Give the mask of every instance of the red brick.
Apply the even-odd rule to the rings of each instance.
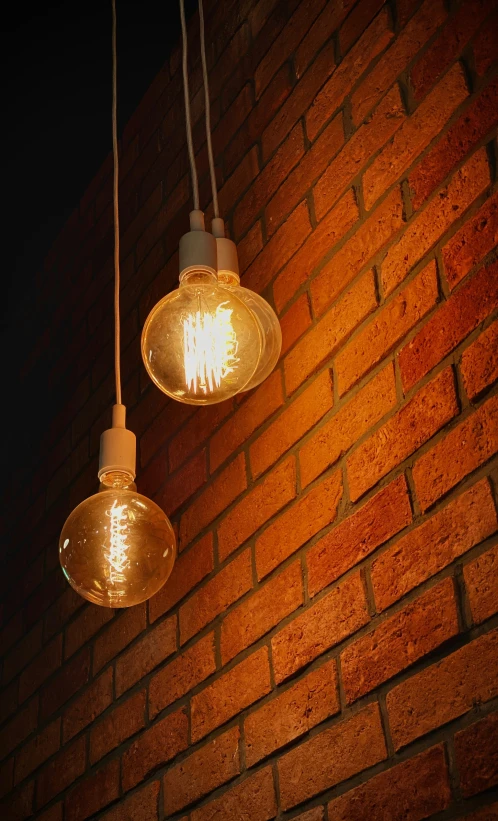
[[[369,271],[349,290],[299,342],[287,356],[284,361],[284,370],[287,395],[291,394],[313,373],[326,361],[331,358],[339,346],[346,340],[365,317],[375,309],[377,301],[373,271]]]
[[[327,169],[314,186],[314,198],[316,215],[319,221],[335,202],[344,189],[350,184],[368,161],[400,127],[405,120],[405,116],[398,86],[394,86],[383,99],[370,118],[352,135],[338,155],[330,164]]]
[[[237,205],[234,212],[234,233],[236,238],[240,237],[253,223],[258,215],[267,204],[280,186],[303,157],[305,151],[303,130],[301,122],[298,122],[278,150],[261,171],[247,192]]]
[[[248,716],[245,721],[246,762],[249,767],[279,748],[299,737],[324,720],[339,711],[338,683],[336,663],[333,659],[322,666]]]
[[[56,752],[57,752],[60,746],[60,727],[61,721],[59,717],[25,745],[21,749],[16,755],[14,784],[17,784],[29,775]]]
[[[440,744],[378,775],[361,785],[330,802],[328,806],[328,821],[361,821],[365,818],[373,819],[404,819],[404,821],[417,821],[442,811],[451,803],[451,794],[444,746]]]
[[[350,388],[366,373],[387,355],[407,334],[435,305],[438,298],[438,286],[435,260],[431,262],[393,299],[341,350],[336,359],[336,371],[339,394],[343,394]],[[419,337],[432,322],[430,319],[415,339]],[[400,365],[403,357],[403,351],[400,355]],[[403,350],[409,349],[413,341]]]
[[[489,486],[486,480],[482,480],[418,527],[400,539],[374,562],[372,569],[372,582],[378,610],[383,610],[427,579],[434,575],[495,531],[498,523]]]
[[[488,19],[474,39],[473,46],[475,68],[478,74],[482,76],[486,73],[488,69],[497,59],[496,44],[496,33],[498,25],[498,13],[495,11]]]
[[[245,273],[249,266],[262,249],[263,245],[262,229],[261,220],[258,220],[241,241],[237,245],[237,250],[239,262],[239,269],[241,275]]]
[[[278,762],[281,802],[282,808],[286,810],[372,766],[385,759],[387,754],[378,705],[374,703],[352,717],[324,731],[283,756]]]
[[[257,574],[260,580],[274,569],[324,527],[334,521],[343,490],[341,473],[337,470],[332,476],[328,477],[301,497],[257,538],[255,550]]]
[[[324,815],[324,807],[317,807],[307,812],[301,814],[295,818],[295,821],[323,821]]]
[[[336,299],[363,268],[367,266],[403,225],[403,207],[400,188],[396,187],[388,196],[331,259],[312,282],[311,287],[312,302],[315,313],[319,315]]]
[[[337,205],[319,224],[300,249],[290,260],[277,277],[273,287],[276,308],[279,313],[299,289],[313,274],[324,258],[329,256],[332,249],[344,236],[359,218],[359,210],[352,190],[348,190]]]
[[[24,821],[33,814],[34,781],[25,785],[17,792],[7,797],[0,807],[7,821]]]
[[[20,609],[2,628],[0,632],[0,654],[4,657],[9,649],[14,645],[17,645],[23,634],[23,626],[22,611]]]
[[[403,475],[389,484],[351,516],[339,524],[311,548],[307,551],[308,583],[309,595],[313,596],[322,589],[333,582],[411,522],[412,516],[406,481]]]
[[[341,105],[352,88],[374,59],[382,52],[392,39],[393,35],[389,28],[389,17],[386,9],[383,9],[364,33],[356,44],[344,58],[338,67],[316,96],[306,115],[306,128],[309,139],[314,140],[315,136],[330,117]]]
[[[215,433],[210,442],[210,468],[212,472],[231,456],[235,450],[247,440],[284,402],[281,375],[280,371],[276,371],[251,395],[227,422]]]
[[[464,578],[474,625],[480,623],[498,612],[498,546],[495,546],[464,567]]]
[[[372,19],[384,4],[384,0],[366,0],[360,5],[349,2],[345,3],[348,9],[352,7],[351,12],[342,26],[339,32],[339,43],[340,51],[342,55],[346,54],[349,49],[363,32]]]
[[[95,605],[89,604],[79,616],[67,626],[65,632],[64,651],[64,655],[66,659],[72,655],[81,647],[88,642],[91,637],[100,630],[102,626],[112,619],[114,615],[114,611],[108,608]]]
[[[498,193],[486,201],[473,218],[469,219],[444,247],[442,251],[446,278],[451,288],[455,287],[467,274],[490,251],[498,244]]]
[[[226,664],[242,650],[249,646],[270,630],[284,618],[298,608],[303,602],[303,593],[302,570],[298,560],[284,570],[228,614],[222,623],[221,630],[221,647],[222,663]]]
[[[155,781],[120,802],[118,806],[101,816],[102,821],[157,821],[158,813],[158,800],[160,785],[160,781]]]
[[[267,694],[271,689],[269,660],[267,647],[263,647],[257,651],[191,698],[191,732],[192,740],[194,743]]]
[[[166,815],[171,815],[225,783],[240,773],[239,752],[239,729],[236,726],[191,754],[179,764],[169,769],[164,778],[164,808]]]
[[[14,756],[0,764],[0,799],[4,798],[13,788],[14,764]]]
[[[484,267],[445,302],[441,306],[410,342],[399,353],[399,363],[403,386],[405,393],[440,362],[498,306],[498,262],[488,267]]]
[[[92,727],[90,737],[90,760],[92,764],[96,762],[113,749],[145,727],[145,705],[146,699],[144,689],[134,694],[124,702],[115,707],[98,723]]]
[[[88,647],[83,649],[80,653],[64,665],[48,685],[45,686],[41,694],[41,705],[40,714],[42,719],[46,718],[62,706],[66,702],[86,684],[90,675],[90,650]]]
[[[118,797],[119,791],[119,760],[111,761],[99,770],[88,777],[69,793],[65,800],[65,820],[70,821],[82,821],[102,809]]]
[[[359,124],[378,102],[407,65],[431,37],[447,16],[442,0],[426,0],[417,12],[399,34],[390,47],[351,96],[354,123]]]
[[[394,746],[397,750],[414,740],[473,709],[474,704],[487,702],[498,694],[498,631],[495,630],[474,640],[441,661],[423,670],[397,686],[387,696],[387,707]]]
[[[34,628],[16,642],[14,646],[9,653],[3,656],[2,685],[7,684],[39,653],[42,647],[42,624],[40,621]]]
[[[147,631],[146,635],[137,642],[125,653],[120,656],[116,663],[115,676],[115,689],[118,697],[157,666],[161,662],[175,651],[177,642],[176,636],[177,624],[177,619],[174,615]]]
[[[459,631],[453,579],[445,579],[406,607],[347,648],[341,655],[341,666],[347,703],[351,703],[402,671],[458,633]]]
[[[296,204],[303,197],[330,162],[331,158],[336,154],[344,143],[344,135],[342,113],[339,113],[325,129],[320,136],[302,158],[297,166],[282,183],[266,207],[266,222],[268,233],[271,235]]]
[[[182,709],[157,722],[137,739],[125,752],[122,759],[122,778],[123,790],[127,791],[142,781],[156,769],[172,759],[180,752],[186,749],[188,745],[188,718],[184,709]]]
[[[178,656],[153,677],[149,685],[149,712],[150,718],[154,718],[158,713],[184,695],[194,687],[215,672],[216,666],[214,644],[214,634],[212,633],[203,638],[183,653]]]
[[[480,94],[447,131],[441,139],[428,151],[410,174],[408,179],[410,188],[413,208],[418,210],[422,204],[447,175],[465,156],[496,124],[498,117],[496,102],[496,98],[498,91],[498,82],[494,81],[486,88]]]
[[[296,497],[296,469],[294,457],[290,457],[269,474],[265,479],[243,498],[223,520],[218,529],[218,548],[220,560],[223,561],[290,501]]]
[[[85,604],[85,600],[68,585],[65,591],[53,605],[47,610],[44,620],[44,639],[46,640],[51,638],[62,629],[74,614]]]
[[[491,804],[464,816],[465,821],[495,821],[498,816],[498,803]]]
[[[214,431],[231,412],[233,405],[232,401],[228,401],[203,408],[203,414],[195,413],[191,417],[178,433],[173,437],[169,445],[168,454],[170,469],[173,472],[202,444],[211,436]],[[169,421],[165,426],[170,429]]]
[[[281,357],[285,355],[298,339],[300,339],[310,326],[312,322],[309,302],[307,294],[303,294],[286,312],[280,319],[280,323],[282,334],[282,340]]]
[[[292,257],[312,231],[307,202],[302,201],[273,235],[248,269],[241,280],[243,286],[260,293],[267,287],[275,275]]]
[[[149,600],[149,618],[151,622],[155,621],[185,597],[207,575],[214,569],[213,541],[213,533],[208,533],[196,543],[193,548],[179,557],[176,561],[171,575],[167,582],[156,595]]]
[[[498,397],[493,397],[463,422],[455,428],[442,440],[416,462],[413,469],[413,475],[417,494],[422,510],[426,509],[467,475],[489,459],[498,450]]]
[[[108,668],[101,676],[94,681],[84,693],[75,700],[65,712],[63,718],[63,742],[65,743],[85,727],[94,722],[95,718],[99,715],[112,703],[113,697],[112,686],[113,672],[112,668]]]
[[[146,626],[146,614],[145,605],[141,604],[123,611],[116,619],[96,640],[94,644],[93,670],[94,674],[125,648]]]
[[[18,704],[18,681],[14,680],[8,687],[2,690],[2,697],[0,701],[0,723],[2,723],[16,711]]]
[[[42,652],[22,671],[19,681],[19,702],[21,703],[33,693],[38,690],[45,680],[60,666],[62,658],[62,636],[59,635],[43,648]]]
[[[251,776],[216,799],[199,809],[195,810],[190,817],[192,821],[232,821],[238,817],[247,819],[251,821],[268,821],[276,816],[277,810],[273,777],[271,767],[267,767]]]
[[[250,550],[249,548],[233,560],[188,600],[180,609],[180,627],[181,643],[183,644],[221,613],[231,604],[238,599],[252,587],[252,574]]]
[[[294,64],[294,69],[297,79],[301,78],[304,73],[324,44],[329,40],[344,18],[349,9],[350,3],[346,0],[342,0],[338,3],[326,3],[322,11],[313,24],[295,51],[293,60]]]
[[[492,4],[485,0],[470,0],[470,2],[465,2],[445,26],[439,35],[415,65],[410,74],[410,80],[416,99],[421,99],[450,64],[454,61],[477,30],[489,12]]]
[[[86,738],[82,736],[63,749],[40,773],[37,780],[37,808],[41,807],[73,783],[85,770],[86,746]]]
[[[460,776],[460,787],[462,794],[466,798],[495,786],[498,782],[498,713],[493,713],[480,721],[455,734],[455,745],[456,761]]]
[[[368,622],[369,618],[365,594],[359,572],[346,579],[323,598],[310,607],[277,633],[272,640],[273,663],[276,681],[280,682],[291,675],[330,648],[338,644]]]
[[[195,455],[176,473],[166,482],[158,493],[152,491],[150,495],[154,494],[155,501],[165,512],[170,517],[200,488],[205,484],[208,477],[206,459],[206,451],[201,451]]]
[[[315,379],[307,389],[296,398],[292,402],[250,447],[250,459],[253,476],[259,476],[266,470],[284,453],[298,441],[329,411],[333,404],[333,398],[332,375],[327,369]]]
[[[52,807],[43,814],[38,816],[38,821],[62,821],[63,817],[63,806],[62,801]]]
[[[366,171],[363,180],[363,187],[365,206],[368,211],[381,195],[400,177],[402,173],[424,149],[440,132],[457,107],[464,101],[468,94],[464,74],[460,65],[456,64],[445,76],[428,97],[400,127],[392,139],[376,158]]]
[[[222,471],[190,505],[183,514],[180,521],[180,542],[182,549],[188,544],[238,497],[247,487],[245,456],[242,452]]]
[[[448,368],[426,385],[407,403],[348,458],[347,465],[351,499],[355,501],[392,469],[401,463],[419,448],[458,413],[458,407],[452,368]]]
[[[410,222],[401,239],[390,248],[382,265],[382,280],[385,295],[389,294],[401,282],[411,269],[432,247],[455,221],[460,217],[479,194],[483,192],[490,182],[489,169],[486,152],[484,148],[475,153],[454,176],[446,187],[439,192],[420,215]]]

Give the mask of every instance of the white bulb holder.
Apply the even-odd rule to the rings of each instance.
[[[126,407],[121,404],[114,404],[112,415],[112,427],[101,433],[98,476],[99,480],[104,474],[116,471],[121,471],[129,474],[133,482],[136,475],[136,437],[134,433],[126,428]]]
[[[199,272],[203,271],[215,275],[217,270],[217,250],[216,241],[212,234],[205,231],[203,211],[195,210],[190,213],[190,231],[181,237],[179,245],[179,258],[180,280],[191,271]]]

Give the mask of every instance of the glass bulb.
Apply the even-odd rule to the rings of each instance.
[[[252,311],[259,323],[263,341],[262,350],[258,365],[252,377],[244,388],[244,391],[250,390],[260,384],[268,377],[275,367],[280,356],[282,341],[282,335],[279,321],[273,309],[265,299],[255,292],[240,285],[239,275],[229,271],[218,271],[218,278],[220,285],[236,295]]]
[[[142,357],[149,376],[162,391],[180,402],[197,405],[206,405],[224,401],[244,389],[252,378],[259,364],[262,346],[262,337],[260,324],[250,309],[234,292],[219,286],[215,275],[204,270],[192,269],[181,274],[179,288],[162,299],[151,311],[145,323],[142,335]]]
[[[126,472],[115,471],[102,475],[99,492],[80,503],[66,520],[59,541],[59,557],[64,574],[73,588],[84,598],[98,605],[117,608],[133,606],[148,599],[160,589],[170,576],[176,556],[176,541],[170,521],[158,505],[136,491],[136,486]]]

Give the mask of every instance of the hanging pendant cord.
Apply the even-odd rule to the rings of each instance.
[[[207,147],[212,194],[213,208],[215,218],[219,218],[218,194],[217,190],[213,151],[212,144],[211,123],[210,100],[208,75],[205,46],[205,28],[203,6],[203,0],[198,0],[200,24],[200,43],[203,81],[205,104],[205,120]]]
[[[118,181],[119,176],[118,153],[117,124],[117,60],[116,37],[116,7],[115,0],[112,0],[112,116],[113,167],[113,198],[114,220],[114,271],[115,275],[114,290],[115,346],[114,344],[115,362],[116,403],[121,405],[121,380],[120,357],[120,306],[119,302],[120,292],[120,263],[119,230]]]
[[[185,110],[186,128],[186,132],[192,184],[194,210],[199,210],[199,190],[197,172],[195,162],[192,133],[188,76],[187,49],[187,34],[185,14],[184,0],[180,0],[180,11],[182,35],[182,59],[183,81]]]

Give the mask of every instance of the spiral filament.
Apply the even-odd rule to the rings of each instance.
[[[109,581],[112,586],[123,582],[125,578],[125,572],[128,566],[127,522],[130,515],[134,515],[129,510],[127,505],[118,505],[115,500],[108,514],[110,518],[110,546],[107,558],[109,567]]]
[[[196,392],[198,387],[206,394],[213,391],[214,387],[219,387],[223,379],[232,372],[239,360],[237,356],[238,346],[236,334],[231,322],[232,310],[224,307],[227,303],[220,303],[214,313],[197,310],[195,314],[191,314],[183,321],[184,335],[184,357],[185,377],[187,389]]]

